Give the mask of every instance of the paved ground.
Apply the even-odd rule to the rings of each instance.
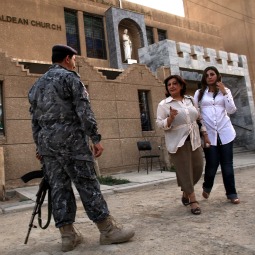
[[[197,254],[218,255],[225,254],[230,255],[235,254],[250,255],[255,254],[255,233],[254,229],[255,219],[255,187],[254,183],[255,175],[255,167],[248,167],[239,168],[236,172],[236,185],[241,201],[240,205],[233,205],[225,198],[221,175],[217,173],[214,189],[208,201],[201,197],[201,189],[202,179],[196,187],[197,197],[203,212],[200,216],[191,215],[189,207],[184,207],[180,201],[181,193],[174,180],[161,181],[150,185],[140,185],[140,188],[120,189],[114,192],[105,192],[105,196],[112,214],[121,222],[133,225],[136,231],[135,237],[129,242],[124,244],[105,246],[100,246],[98,241],[99,235],[98,231],[94,224],[90,222],[84,212],[79,200],[77,218],[75,225],[84,237],[84,242],[74,250],[65,254],[79,255],[83,254],[94,255],[101,255],[105,254],[118,255],[180,255]],[[62,255],[59,233],[52,222],[47,230],[42,230],[38,228],[33,228],[27,245],[23,244],[31,214],[31,209],[24,208],[19,212],[4,213],[0,215],[0,228],[1,234],[0,255]],[[151,172],[147,178],[152,178],[153,174],[160,174]]]

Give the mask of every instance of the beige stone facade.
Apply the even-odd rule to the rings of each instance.
[[[220,36],[222,39],[223,46],[225,51],[232,52],[247,56],[250,76],[254,95],[255,91],[255,46],[255,21],[254,23],[255,15],[255,0],[220,0],[210,1],[206,0],[194,1],[184,0],[185,14],[186,17],[195,21],[214,25],[218,27]],[[215,42],[213,48],[219,49],[222,45]]]
[[[92,107],[98,120],[99,130],[103,137],[104,153],[98,161],[101,174],[107,174],[125,171],[136,171],[139,156],[136,144],[138,140],[147,139],[151,141],[155,152],[162,143],[162,132],[155,127],[156,112],[158,103],[164,96],[163,79],[170,73],[164,68],[153,74],[147,66],[139,63],[138,50],[141,45],[129,21],[123,21],[119,31],[120,36],[125,25],[130,25],[130,34],[134,44],[134,58],[138,60],[138,64],[128,66],[125,70],[112,70],[109,58],[110,54],[105,23],[104,22],[107,59],[88,58],[85,39],[83,12],[102,16],[105,22],[105,13],[111,6],[119,8],[119,1],[115,0],[100,1],[84,0],[79,1],[61,0],[44,1],[34,0],[2,0],[0,7],[0,29],[1,33],[0,42],[0,81],[2,85],[2,97],[4,128],[4,132],[0,137],[0,144],[3,148],[4,161],[5,181],[7,188],[25,185],[20,180],[20,176],[30,171],[41,168],[35,157],[35,148],[32,137],[27,94],[29,89],[41,74],[34,74],[24,67],[20,62],[43,64],[51,64],[51,46],[59,43],[66,44],[66,36],[64,12],[64,8],[76,10],[78,15],[79,38],[81,54],[77,61],[81,78],[89,91]],[[223,20],[214,24],[205,18],[198,18],[188,1],[185,6],[191,19],[180,17],[130,3],[122,0],[123,9],[144,15],[145,26],[152,27],[154,38],[154,42],[158,42],[157,29],[166,30],[167,39],[192,45],[200,45],[204,47],[247,55],[249,65],[253,74],[254,64],[249,56],[250,52],[231,45],[232,38],[228,41],[226,37],[222,35]],[[141,124],[138,94],[139,91],[147,91],[149,96],[149,103],[152,131],[142,131]],[[114,79],[107,79],[98,69],[122,73]],[[194,91],[194,86],[189,89],[191,95]],[[197,17],[197,21],[193,19],[193,15]]]

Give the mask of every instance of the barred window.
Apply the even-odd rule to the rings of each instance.
[[[154,43],[153,31],[152,27],[146,27],[147,41],[149,46],[150,45]]]
[[[138,91],[139,103],[140,114],[141,122],[142,131],[151,131],[152,129],[151,121],[150,117],[149,102],[149,91]]]
[[[65,9],[64,12],[65,19],[66,33],[67,45],[75,49],[78,53],[80,56],[80,48],[79,35],[78,24],[77,11],[68,9]]]
[[[166,32],[167,31],[163,30],[158,29],[158,40],[161,41],[166,39],[167,37],[166,36]]]
[[[92,58],[107,59],[106,52],[105,38],[104,31],[104,27],[103,18],[98,16],[93,16],[89,14],[85,13],[84,16],[84,26],[86,41],[87,57]]]

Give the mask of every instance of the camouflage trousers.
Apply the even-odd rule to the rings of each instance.
[[[94,167],[94,162],[79,160],[75,160],[69,157],[53,157],[43,156],[44,175],[51,189],[52,207],[52,211],[56,227],[59,228],[64,225],[71,224],[75,221],[76,212],[77,208],[74,193],[72,187],[72,181],[78,191],[85,210],[90,220],[94,222],[99,222],[106,218],[109,214],[108,206],[104,199],[100,189],[100,185],[96,177]]]

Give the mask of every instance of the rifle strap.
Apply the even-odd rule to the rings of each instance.
[[[38,211],[38,223],[41,229],[45,229],[49,226],[51,219],[52,211],[51,194],[49,186],[48,188],[43,191],[46,193],[48,190],[48,216],[46,224],[43,226],[42,226],[41,209],[42,204],[43,203],[39,204]],[[44,194],[45,197],[46,194]]]

